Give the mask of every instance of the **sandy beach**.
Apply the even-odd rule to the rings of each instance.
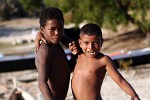
[[[22,89],[26,91],[32,95],[35,99],[36,100],[39,93],[38,85],[37,80],[37,71],[35,70],[28,70],[24,71],[12,72],[4,73],[0,73],[0,100],[7,100],[8,97],[13,88],[13,83],[12,81],[14,77],[17,81],[17,86]],[[136,66],[134,69],[133,67],[128,70],[122,70],[118,69],[119,71],[123,76],[133,87],[138,94],[141,99],[142,100],[149,100],[150,96],[150,91],[149,93],[150,85],[150,64],[146,64],[148,65]],[[103,83],[101,92],[103,99],[104,100],[130,100],[130,96],[128,95],[118,87],[118,85],[110,78],[108,74],[107,73]],[[68,92],[68,94],[66,100],[73,100],[71,89],[71,87],[70,85]]]

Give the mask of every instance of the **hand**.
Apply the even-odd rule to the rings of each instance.
[[[69,48],[71,52],[75,55],[79,52],[80,48],[78,43],[73,41],[74,42],[69,43]]]
[[[42,31],[38,31],[35,39],[36,48],[35,53],[36,54],[38,50],[41,43],[42,42],[46,43],[47,45],[47,42],[42,33],[40,32]]]

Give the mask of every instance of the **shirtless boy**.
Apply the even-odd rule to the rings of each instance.
[[[64,33],[64,19],[61,10],[60,10],[56,8],[51,7],[44,9],[40,14],[40,28],[47,42],[47,44],[43,43],[40,46],[35,58],[35,62],[38,72],[38,81],[39,87],[44,98],[46,98],[43,100],[65,100],[65,98],[67,94],[69,83],[70,76],[70,72],[67,60],[65,53],[63,49],[59,43]]]
[[[100,27],[95,24],[89,23],[91,24],[87,24],[81,28],[80,33],[80,35],[79,44],[82,50],[79,54],[78,57],[75,67],[72,80],[72,87],[75,100],[102,100],[101,93],[100,95],[101,88],[106,71],[107,71],[111,78],[116,82],[119,87],[129,95],[131,96],[131,100],[140,100],[137,94],[130,84],[128,83],[118,71],[113,63],[113,62],[110,57],[101,53],[100,50],[102,46],[103,39],[102,38],[102,33]]]

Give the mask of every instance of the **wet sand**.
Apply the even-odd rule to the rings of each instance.
[[[35,99],[36,100],[39,92],[37,80],[37,71],[35,70],[27,70],[25,71],[21,71],[4,73],[0,73],[0,100],[7,100],[8,97],[10,93],[13,88],[13,83],[12,81],[14,77],[17,81],[17,86],[22,89],[33,95]],[[142,100],[149,100],[150,96],[150,91],[149,93],[150,85],[150,64],[146,64],[148,65],[144,65],[138,66],[134,68],[133,67],[128,70],[122,70],[118,69],[119,71],[123,76],[133,87],[138,94],[141,99]],[[108,74],[107,73],[103,83],[101,92],[103,100],[130,100],[130,96],[128,95],[119,88],[114,81],[110,78]],[[72,88],[69,88],[68,93],[66,100],[73,100],[71,89]]]

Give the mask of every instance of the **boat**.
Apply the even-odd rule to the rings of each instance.
[[[5,72],[18,71],[23,70],[36,69],[35,62],[35,54],[31,53],[32,54],[23,55],[9,56],[5,56],[0,58],[0,72]],[[121,60],[127,61],[132,60],[132,63],[130,63],[130,66],[135,66],[145,64],[149,64],[150,62],[150,47],[146,47],[148,48],[134,50],[128,51],[121,50],[114,52],[110,54],[107,54],[111,57],[115,64],[118,69],[120,66],[121,65],[117,62],[123,61]],[[66,55],[68,59],[70,59],[71,51],[68,49],[66,49],[64,50]]]

